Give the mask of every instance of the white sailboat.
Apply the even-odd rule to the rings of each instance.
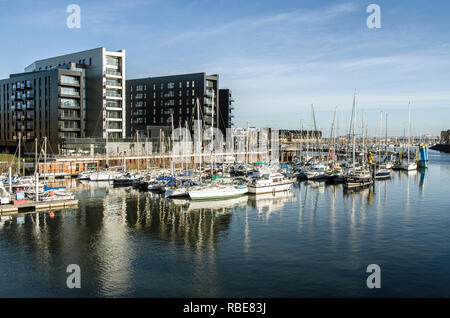
[[[410,159],[410,155],[411,135],[411,115],[410,102],[408,105],[408,136],[407,155],[407,161],[402,161],[399,166],[399,169],[409,171],[416,170],[417,168],[417,164],[415,161],[411,162]]]

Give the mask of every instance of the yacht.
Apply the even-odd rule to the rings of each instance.
[[[314,180],[325,179],[327,176],[327,166],[323,164],[315,164],[311,166],[309,170],[305,171],[305,175],[308,180]]]
[[[269,172],[263,175],[259,178],[253,179],[251,183],[249,183],[248,187],[248,191],[250,194],[273,193],[273,192],[286,191],[290,190],[291,186],[295,182],[285,177],[283,174],[276,172],[277,173]]]
[[[345,178],[344,185],[347,188],[353,188],[360,187],[372,184],[373,181],[370,175],[370,172],[365,170],[359,170],[361,171],[356,171],[347,175]]]
[[[392,171],[390,168],[386,168],[386,165],[383,165],[383,164],[376,170],[375,175],[375,179],[386,179],[391,178]]]
[[[247,185],[242,184],[240,185],[220,185],[202,186],[190,188],[188,191],[189,197],[193,200],[223,199],[245,195],[248,191]]]
[[[404,170],[409,171],[416,170],[417,168],[417,163],[415,162],[402,162],[401,164],[400,162],[399,168],[400,170]]]

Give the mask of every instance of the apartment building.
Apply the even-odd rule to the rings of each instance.
[[[140,136],[154,137],[164,127],[171,126],[173,121],[173,127],[187,127],[192,130],[193,121],[197,119],[197,108],[196,101],[199,101],[199,112],[198,117],[202,120],[205,127],[210,127],[214,123],[215,128],[220,123],[219,100],[218,88],[219,86],[219,75],[208,75],[205,73],[194,73],[187,74],[126,80],[126,84],[127,122],[131,124],[127,128],[127,136],[135,136],[137,132]]]
[[[58,153],[59,140],[66,138],[77,138],[84,137],[86,133],[85,118],[86,120],[85,73],[84,66],[71,63],[58,68],[10,75],[8,79],[0,80],[0,146],[14,151],[20,138],[23,152],[34,152],[36,138],[40,143],[46,136],[48,141],[48,152]]]
[[[86,123],[85,122],[86,136],[90,137],[111,138],[117,139],[125,137],[126,132],[125,65],[125,50],[111,51],[101,47],[93,49],[40,60],[34,62],[24,69],[27,72],[32,72],[43,71],[60,68],[71,63],[75,63],[84,67],[85,71]]]

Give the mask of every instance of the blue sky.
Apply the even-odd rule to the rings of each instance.
[[[450,128],[450,1],[336,1],[196,0],[60,1],[10,1],[0,0],[0,31],[2,42],[0,53],[0,78],[22,71],[24,67],[38,59],[102,46],[112,50],[127,49],[127,78],[154,76],[202,71],[220,75],[220,87],[232,89],[235,100],[235,125],[240,126],[251,125],[284,128],[298,128],[302,120],[304,128],[311,128],[311,103],[315,106],[317,123],[327,134],[331,125],[334,108],[338,107],[339,128],[344,132],[350,119],[353,94],[356,88],[358,95],[358,123],[363,115],[370,134],[377,134],[381,110],[389,114],[389,134],[402,135],[408,120],[407,105],[411,101],[413,134],[439,134],[441,130]],[[381,8],[381,29],[369,29],[366,25],[366,6],[376,2]],[[81,29],[68,29],[66,7],[73,2],[81,7]]]

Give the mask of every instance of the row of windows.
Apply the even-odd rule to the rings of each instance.
[[[159,106],[163,107],[164,106],[175,106],[175,101],[176,100],[172,99],[165,102],[162,100],[160,100]],[[136,103],[130,102],[131,107],[133,107],[133,106],[137,108],[142,107],[146,107],[147,105],[146,101],[137,101]],[[185,105],[194,105],[195,103],[195,99],[193,98],[191,99],[186,99],[185,101]],[[181,99],[178,100],[178,105],[181,106],[183,106],[183,100]],[[155,108],[157,105],[157,104],[155,100],[153,100],[152,104]]]
[[[140,91],[146,91],[147,89],[147,85],[145,84],[139,84],[141,85],[136,85],[135,90],[139,92]],[[192,87],[193,89],[195,86],[195,81],[186,81],[185,83],[185,87],[188,88]],[[153,91],[155,91],[157,86],[162,90],[165,88],[165,84],[163,83],[159,84],[153,84],[152,87]],[[167,83],[167,88],[169,89],[173,89],[175,88],[175,84],[174,82],[171,82]],[[183,82],[179,81],[181,82],[178,82],[178,87],[181,88],[183,87]],[[133,86],[134,85],[130,86],[130,91],[133,91]]]
[[[167,92],[160,92],[160,98],[171,98],[175,97],[175,95],[174,91],[169,91]],[[137,93],[134,95],[130,95],[130,99],[147,99],[147,94],[145,93]],[[186,90],[186,96],[195,96],[195,90],[193,89],[191,90]],[[178,91],[178,97],[182,97],[183,95],[182,90]],[[152,96],[154,100],[157,96],[155,91]],[[213,96],[207,92],[206,96]]]

